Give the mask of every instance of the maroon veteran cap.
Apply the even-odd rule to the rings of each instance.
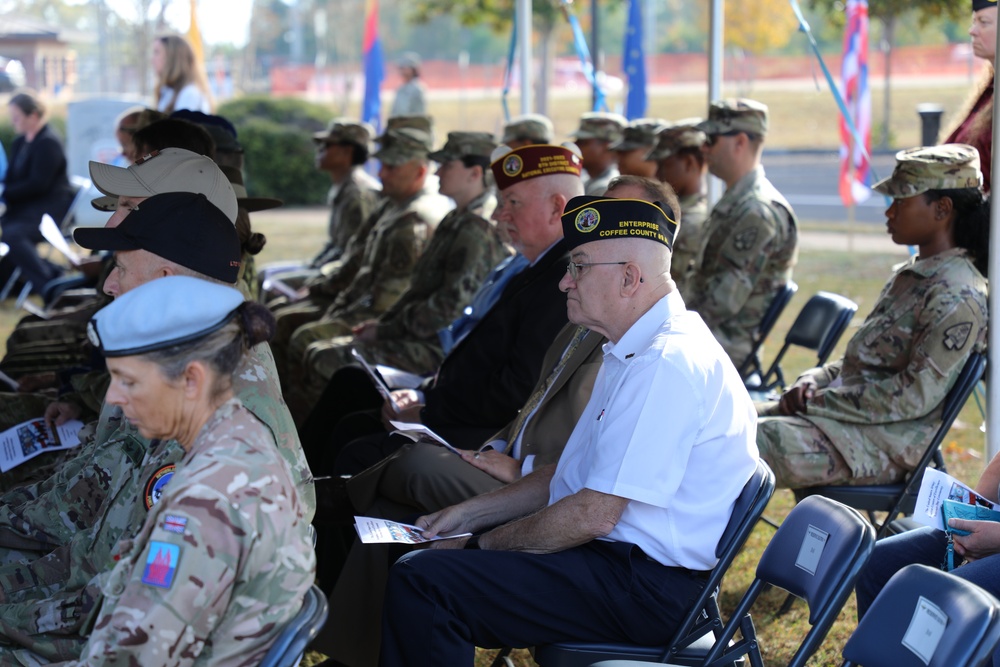
[[[645,239],[663,244],[671,249],[678,226],[674,212],[665,204],[635,199],[625,199],[591,196],[576,196],[568,202],[561,219],[565,240],[569,249],[594,241],[614,239],[633,238]]]
[[[582,161],[579,155],[568,148],[558,145],[543,144],[524,146],[507,152],[493,161],[491,167],[498,189],[503,190],[517,183],[535,178],[554,174],[565,173],[580,176],[582,168]]]

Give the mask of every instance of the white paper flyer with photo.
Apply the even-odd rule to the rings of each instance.
[[[922,524],[944,531],[944,525],[942,515],[942,504],[944,500],[951,500],[971,505],[978,505],[992,509],[998,509],[997,505],[976,493],[973,489],[944,472],[931,468],[927,468],[922,479],[913,515],[913,519]]]
[[[377,543],[416,544],[468,536],[472,533],[465,533],[454,535],[433,537],[429,539],[423,536],[423,530],[416,526],[378,518],[355,516],[355,527],[361,541],[366,544]]]
[[[37,418],[14,426],[0,434],[0,472],[6,472],[20,464],[45,452],[69,449],[80,445],[78,434],[83,425],[79,420],[70,420],[61,425],[54,427],[43,418]]]

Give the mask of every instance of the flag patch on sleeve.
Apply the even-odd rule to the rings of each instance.
[[[184,534],[188,518],[184,517],[166,514],[162,526],[164,530],[180,534]]]
[[[180,546],[157,541],[151,541],[148,548],[146,562],[141,581],[145,584],[167,589],[171,587],[175,576],[180,553]]]

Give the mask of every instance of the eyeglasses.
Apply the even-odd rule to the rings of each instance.
[[[726,137],[735,136],[744,132],[740,131],[729,131],[731,132],[708,134],[706,137],[706,145],[710,146],[714,145],[719,137]]]
[[[578,279],[581,273],[581,269],[592,266],[605,265],[624,265],[628,262],[621,261],[619,262],[597,262],[589,263],[569,262],[567,266],[567,272],[574,281]]]

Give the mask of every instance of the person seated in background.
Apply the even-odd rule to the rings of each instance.
[[[610,145],[609,149],[617,154],[617,165],[620,174],[651,178],[655,176],[657,168],[656,162],[647,157],[651,149],[656,145],[658,133],[668,124],[665,120],[656,118],[641,118],[631,121],[624,131],[620,140]]]
[[[116,117],[114,127],[115,136],[121,150],[120,154],[111,162],[114,166],[127,167],[131,165],[138,156],[135,153],[132,136],[136,130],[136,125],[144,107],[137,105],[124,110]]]
[[[589,195],[603,195],[611,179],[619,174],[617,163],[617,154],[609,147],[621,139],[628,122],[622,115],[606,112],[587,112],[581,115],[579,126],[570,136],[579,148],[587,175],[585,182],[585,192]]]
[[[749,99],[730,99],[712,102],[708,119],[696,127],[706,134],[705,154],[709,172],[726,182],[726,192],[716,204],[702,230],[702,245],[693,274],[687,284],[685,299],[703,318],[737,367],[743,363],[753,347],[753,333],[778,290],[790,281],[798,250],[798,227],[792,208],[766,177],[760,162],[768,126],[767,106]]]
[[[391,571],[385,597],[380,665],[473,665],[475,647],[522,647],[561,641],[621,641],[655,646],[668,640],[716,563],[715,548],[729,520],[733,504],[757,465],[753,405],[735,368],[698,315],[686,309],[669,276],[670,246],[676,232],[676,197],[658,205],[636,200],[577,197],[570,201],[561,220],[571,259],[562,281],[570,321],[605,335],[604,358],[593,392],[556,465],[546,466],[503,488],[417,519],[427,538],[474,531],[474,536],[439,541],[396,562]]]
[[[551,144],[554,139],[554,128],[550,118],[541,114],[528,113],[513,117],[505,124],[498,143],[514,149],[533,144]]]
[[[918,253],[894,272],[867,318],[851,338],[842,359],[803,373],[777,402],[759,404],[757,442],[762,457],[774,469],[777,486],[794,488],[833,484],[885,484],[899,482],[917,465],[940,423],[943,402],[971,353],[985,349],[987,317],[987,264],[989,240],[989,204],[982,194],[978,152],[969,145],[950,144],[898,152],[893,175],[872,187],[875,191],[894,198],[886,213],[888,231],[896,244],[918,247]]]

